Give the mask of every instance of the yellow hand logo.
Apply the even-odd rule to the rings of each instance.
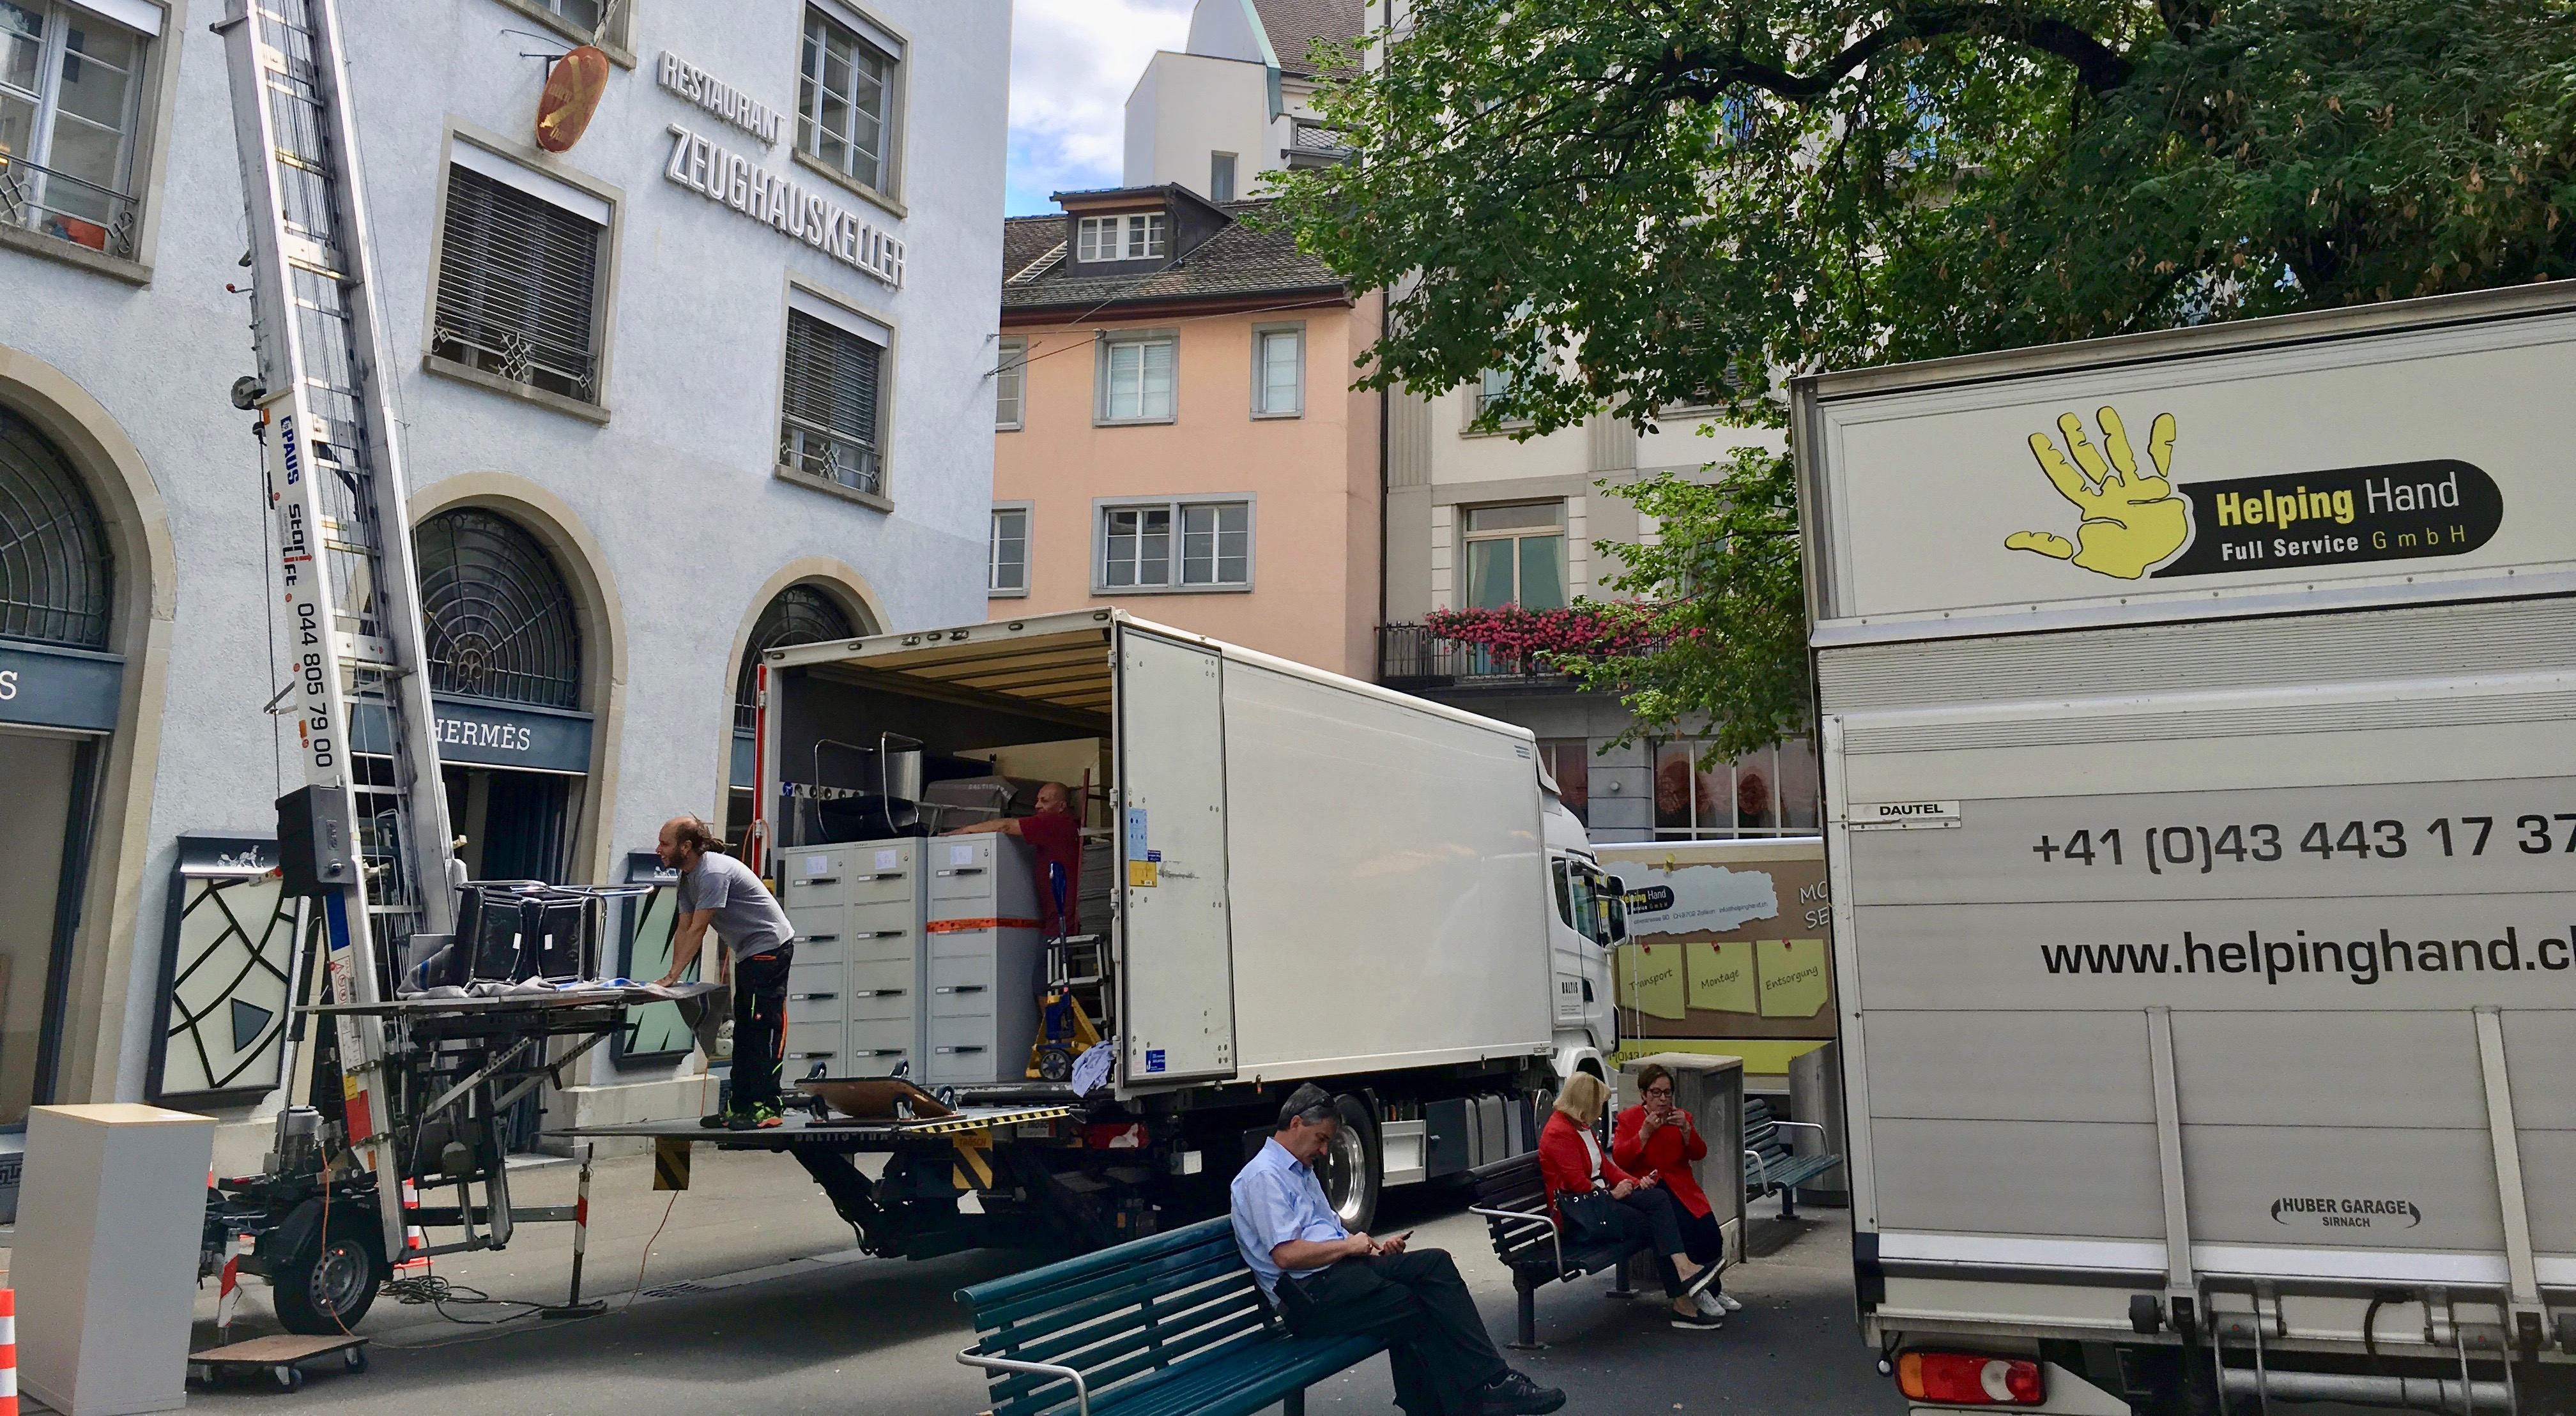
[[[2182,547],[2190,533],[2186,504],[2167,481],[2176,426],[2172,414],[2159,414],[2152,424],[2147,451],[2155,471],[2141,475],[2116,410],[2105,406],[2097,414],[2109,461],[2087,441],[2080,416],[2066,412],[2057,422],[2079,471],[2044,433],[2033,433],[2028,442],[2043,472],[2062,495],[2083,513],[2076,543],[2049,532],[2024,531],[2007,536],[2006,548],[2030,551],[2116,578],[2135,579]]]

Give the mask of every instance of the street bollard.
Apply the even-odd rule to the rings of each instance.
[[[582,1141],[579,1145],[580,1164],[575,1208],[569,1294],[566,1304],[539,1309],[538,1316],[543,1319],[567,1319],[594,1316],[605,1311],[605,1301],[595,1300],[585,1303],[580,1296],[586,1241],[592,1168],[592,1145]]]

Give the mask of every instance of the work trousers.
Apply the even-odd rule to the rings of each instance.
[[[1655,1265],[1669,1297],[1678,1298],[1683,1295],[1683,1280],[1668,1256],[1681,1253],[1699,1262],[1708,1262],[1692,1244],[1689,1212],[1665,1189],[1659,1186],[1635,1190],[1616,1202],[1618,1234],[1621,1239],[1648,1238]]]
[[[1473,1300],[1448,1253],[1435,1249],[1397,1254],[1344,1258],[1308,1278],[1283,1277],[1279,1285],[1281,1312],[1291,1330],[1301,1336],[1373,1335],[1388,1341],[1396,1404],[1411,1416],[1472,1416],[1480,1409],[1477,1391],[1509,1370],[1488,1335]]]
[[[780,945],[771,951],[735,960],[732,979],[734,1021],[731,1108],[741,1112],[755,1105],[777,1106],[780,1098],[780,1077],[786,1014],[786,1002],[792,945]]]

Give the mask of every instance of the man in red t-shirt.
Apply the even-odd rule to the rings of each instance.
[[[1069,935],[1079,932],[1078,908],[1081,841],[1079,821],[1071,811],[1070,789],[1060,782],[1046,782],[1037,790],[1035,815],[1024,817],[1003,817],[954,828],[942,834],[1001,833],[1025,840],[1033,850],[1035,883],[1040,902],[1041,928],[1051,937],[1060,931],[1051,879],[1049,865],[1061,866],[1065,886],[1065,908],[1060,932]]]

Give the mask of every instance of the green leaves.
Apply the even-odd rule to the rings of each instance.
[[[1793,471],[1788,454],[1742,447],[1731,454],[1713,485],[1667,473],[1603,491],[1630,500],[1661,529],[1656,545],[1598,542],[1596,550],[1623,567],[1604,581],[1606,588],[1638,597],[1643,623],[1629,632],[1649,647],[1587,660],[1567,658],[1555,663],[1588,689],[1619,693],[1637,717],[1620,742],[1643,736],[1706,735],[1720,760],[1808,731],[1813,712],[1805,654],[1806,627]]]
[[[1511,379],[1487,417],[1526,436],[1575,425],[1603,407],[1642,423],[1656,406],[1713,401],[1738,424],[1779,426],[1787,375],[2576,275],[2576,0],[2026,0],[1860,4],[1829,0],[1411,0],[1409,32],[1321,103],[1362,161],[1281,176],[1278,220],[1355,285],[1389,291],[1388,325],[1361,383],[1440,393],[1500,367]],[[1801,640],[1766,615],[1797,603],[1775,562],[1737,556],[1693,571],[1724,614],[1695,643],[1633,667],[1632,703],[1650,717],[1696,710],[1752,732],[1795,723],[1773,711],[1805,676]],[[1713,528],[1723,519],[1703,506],[1683,519]]]

